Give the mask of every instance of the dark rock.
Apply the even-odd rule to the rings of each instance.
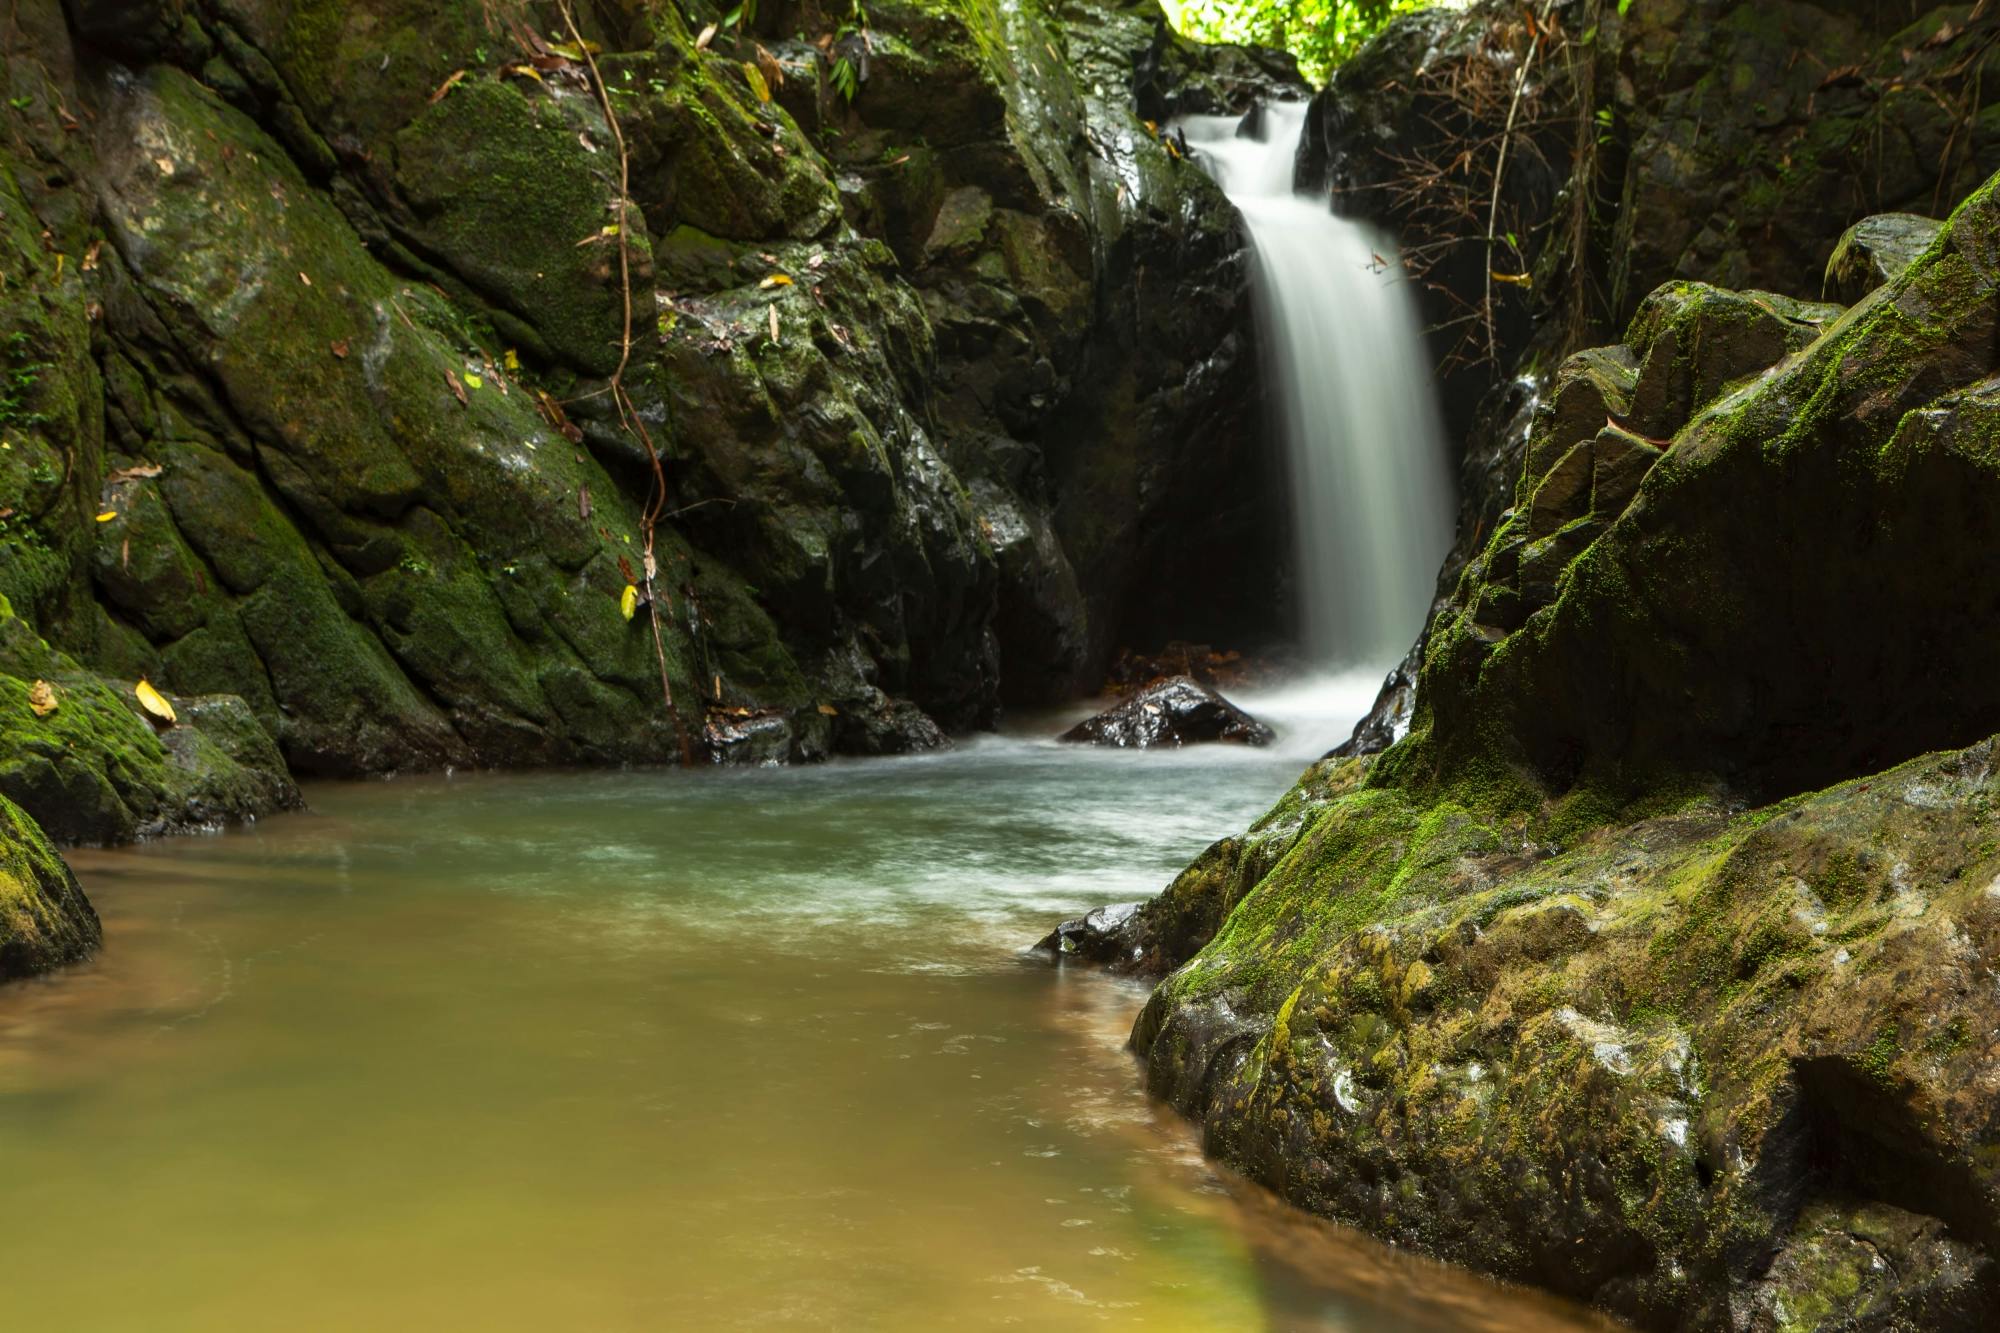
[[[1933,218],[1898,213],[1877,215],[1858,222],[1841,237],[1826,267],[1825,288],[1831,298],[1852,305],[1899,276],[1932,244],[1945,224]]]
[[[1169,748],[1216,741],[1262,746],[1276,738],[1273,731],[1192,677],[1180,676],[1155,684],[1062,734],[1062,741],[1120,748]]]
[[[1066,960],[1071,959],[1109,966],[1126,966],[1143,953],[1143,945],[1137,942],[1137,932],[1131,930],[1134,916],[1141,904],[1135,902],[1100,907],[1079,918],[1064,922],[1035,946],[1035,950]]]

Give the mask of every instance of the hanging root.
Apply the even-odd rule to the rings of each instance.
[[[633,350],[633,305],[629,240],[629,157],[623,131],[591,47],[583,38],[568,0],[560,0],[559,11],[571,40],[586,62],[593,88],[614,140],[619,165],[617,239],[623,312],[619,362],[608,383],[622,425],[640,445],[652,468],[652,482],[641,518],[644,583],[664,702],[677,738],[682,766],[691,766],[694,758],[691,739],[676,707],[664,646],[656,548],[656,528],[667,507],[668,493],[661,456],[625,388],[624,378]]]

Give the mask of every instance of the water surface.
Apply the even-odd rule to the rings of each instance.
[[[1571,1314],[1302,1218],[1202,1162],[1189,1130],[1145,1101],[1123,1042],[1143,991],[1020,953],[1062,914],[1152,892],[1209,839],[1240,828],[1282,791],[1332,725],[1323,718],[1280,753],[1100,754],[1021,737],[984,739],[938,757],[777,772],[477,775],[310,788],[311,811],[221,835],[72,858],[108,929],[101,958],[56,978],[0,990],[0,1175],[13,1224],[0,1261],[10,1326],[91,1330],[878,1328],[1497,1330],[1583,1327]],[[1333,712],[1358,712],[1368,681],[1329,696]]]

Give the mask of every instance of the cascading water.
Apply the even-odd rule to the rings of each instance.
[[[1409,281],[1392,241],[1366,224],[1333,215],[1324,199],[1294,192],[1294,160],[1307,112],[1304,104],[1271,104],[1255,119],[1263,137],[1239,137],[1235,118],[1193,116],[1181,123],[1188,143],[1243,216],[1255,254],[1257,291],[1271,379],[1291,472],[1306,649],[1329,667],[1384,667],[1400,659],[1421,628],[1451,532],[1453,499],[1433,378]]]

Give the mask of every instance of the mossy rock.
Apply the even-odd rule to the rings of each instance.
[[[1213,938],[1154,993],[1133,1032],[1151,1090],[1203,1124],[1206,1148],[1307,1208],[1429,1252],[1590,1301],[1646,1328],[1985,1327],[2000,1304],[2000,1158],[1990,1086],[2000,1062],[2000,995],[1976,981],[2000,954],[2000,741],[1989,741],[1766,808],[1736,814],[1711,801],[1553,845],[1532,819],[1493,819],[1460,804],[1386,787],[1290,795],[1301,824],[1228,912]],[[1142,913],[1167,921],[1231,859],[1223,843]]]
[[[1648,367],[1676,347],[1658,399],[1672,404],[1719,392],[1677,436],[1625,511],[1567,560],[1526,619],[1502,624],[1479,610],[1491,585],[1507,578],[1509,527],[1495,534],[1431,633],[1412,736],[1377,769],[1373,781],[1440,790],[1481,774],[1488,799],[1526,809],[1550,794],[1587,793],[1592,804],[1717,782],[1764,801],[1974,737],[2000,724],[2000,647],[1967,610],[2000,600],[1987,551],[2000,536],[2000,463],[1990,441],[1997,404],[1988,380],[2000,282],[2000,201],[1991,182],[1962,205],[1936,244],[1909,270],[1765,374],[1737,384],[1731,372],[1810,335],[1816,325],[1755,294],[1731,303],[1757,356],[1707,360],[1714,325],[1656,319]]]
[[[82,959],[95,950],[102,938],[97,916],[74,877],[32,819],[5,797],[0,795],[0,981],[32,975]]]

